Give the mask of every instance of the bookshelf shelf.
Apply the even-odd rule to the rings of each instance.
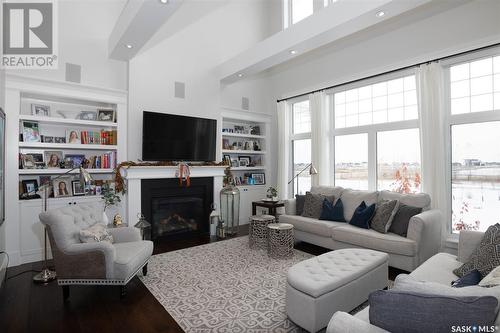
[[[109,128],[117,128],[119,124],[112,122],[97,121],[74,119],[65,118],[49,117],[43,117],[28,115],[20,115],[19,120],[22,121],[38,122],[39,124],[62,125],[67,125],[81,127],[86,127]]]
[[[56,143],[30,142],[19,142],[19,148],[25,148],[48,149],[55,149],[88,150],[116,150],[118,146],[114,145],[109,145],[87,144],[78,144]]]
[[[19,174],[22,175],[55,175],[64,174],[69,170],[67,169],[58,169],[54,168],[52,169],[19,169]],[[94,174],[110,174],[114,172],[113,169],[101,169],[98,168],[94,169],[86,169],[89,173]],[[78,174],[80,170],[73,170],[73,171],[68,174]]]

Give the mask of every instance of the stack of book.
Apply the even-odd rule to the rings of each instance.
[[[117,130],[102,130],[98,132],[92,131],[81,131],[81,144],[89,144],[112,145],[117,145]]]

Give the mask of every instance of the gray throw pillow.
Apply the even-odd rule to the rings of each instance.
[[[472,254],[468,261],[452,272],[458,276],[461,277],[473,270],[476,269],[481,273],[482,277],[486,276],[495,268],[500,265],[500,224],[491,225],[486,231],[479,245]]]
[[[374,215],[372,219],[370,227],[374,230],[381,233],[387,233],[391,225],[395,215],[397,213],[399,206],[399,200],[383,200],[378,204]]]
[[[323,206],[323,202],[325,198],[332,202],[335,200],[334,196],[325,196],[321,194],[313,194],[310,192],[306,192],[303,211],[301,216],[319,219]]]
[[[305,195],[301,195],[297,194],[296,196],[295,194],[296,202],[296,215],[301,216],[304,208],[305,199]]]
[[[422,213],[422,208],[410,206],[404,204],[400,204],[397,212],[395,215],[391,225],[388,231],[399,235],[405,237],[407,236],[407,232],[410,219],[415,215]]]
[[[496,317],[497,299],[491,296],[479,297],[475,296],[461,297],[434,295],[428,295],[411,292],[391,291],[377,291],[369,295],[369,318],[371,324],[393,333],[403,332],[407,333],[428,332],[452,332],[452,326],[493,326]]]

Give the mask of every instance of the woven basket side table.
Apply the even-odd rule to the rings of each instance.
[[[282,223],[272,223],[267,226],[268,230],[268,253],[269,257],[274,258],[288,258],[293,257],[294,253],[294,228],[292,224]]]
[[[268,242],[268,230],[267,226],[270,224],[275,222],[275,217],[271,215],[255,215],[249,218],[249,247],[253,249],[266,249]]]

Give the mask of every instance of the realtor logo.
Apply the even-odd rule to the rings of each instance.
[[[57,68],[57,56],[55,53],[56,38],[55,37],[55,21],[56,17],[54,9],[54,4],[51,0],[42,2],[31,3],[21,2],[9,2],[3,3],[3,44],[2,67],[10,69],[53,69]]]

